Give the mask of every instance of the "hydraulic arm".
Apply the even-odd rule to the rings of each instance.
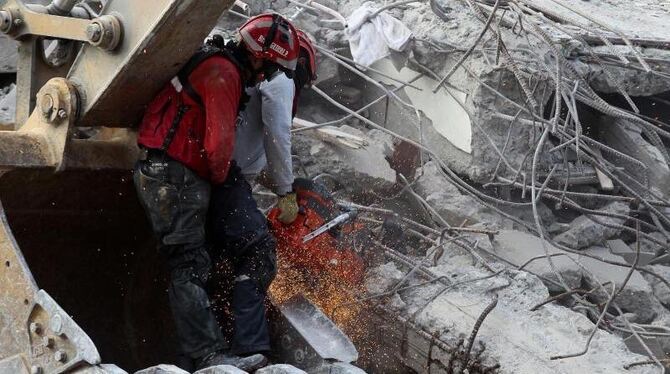
[[[55,0],[48,6],[28,5],[18,0],[0,1],[0,31],[20,42],[17,78],[17,122],[15,131],[0,131],[0,176],[16,169],[48,169],[56,171],[75,168],[91,170],[128,168],[134,157],[135,148],[131,131],[123,140],[84,140],[73,137],[75,127],[134,127],[140,117],[144,106],[192,54],[215,25],[219,17],[233,4],[233,0],[109,0],[105,3],[92,1]],[[35,281],[28,264],[11,231],[4,211],[0,202],[0,373],[61,373],[84,369],[100,363],[100,356],[94,344],[82,330]],[[46,241],[41,249],[46,252],[54,248]],[[49,229],[36,224],[35,233]]]

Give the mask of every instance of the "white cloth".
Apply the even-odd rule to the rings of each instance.
[[[393,17],[385,11],[370,19],[370,18],[379,8],[372,2],[368,1],[352,13],[347,20],[348,25],[347,34],[353,59],[360,65],[367,67],[380,60],[388,56],[393,51],[403,52],[408,45],[412,37],[412,32],[399,20]]]

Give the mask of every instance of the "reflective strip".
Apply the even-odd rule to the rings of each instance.
[[[175,89],[178,93],[181,93],[183,89],[183,85],[182,84],[177,76],[175,76],[171,81],[171,83]]]
[[[240,275],[233,280],[236,282],[241,282],[251,280],[251,278],[249,276],[245,275]]]
[[[243,40],[248,47],[252,50],[256,52],[262,52],[263,48],[248,32],[242,30],[241,35]]]
[[[297,59],[289,60],[281,59],[277,59],[277,63],[285,68],[286,68],[290,70],[295,70],[297,65]]]

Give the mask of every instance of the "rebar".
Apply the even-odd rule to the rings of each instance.
[[[470,360],[470,356],[473,345],[477,335],[483,323],[488,316],[494,309],[498,303],[498,296],[496,295],[493,300],[484,310],[476,322],[471,333],[470,337],[468,341],[468,345],[464,353],[464,361],[466,364],[466,371],[468,371],[471,366]]]

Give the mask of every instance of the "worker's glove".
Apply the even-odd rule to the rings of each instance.
[[[280,210],[280,213],[278,217],[279,221],[285,224],[291,224],[296,220],[299,210],[296,193],[292,192],[285,195],[279,197],[278,201],[277,206]]]

